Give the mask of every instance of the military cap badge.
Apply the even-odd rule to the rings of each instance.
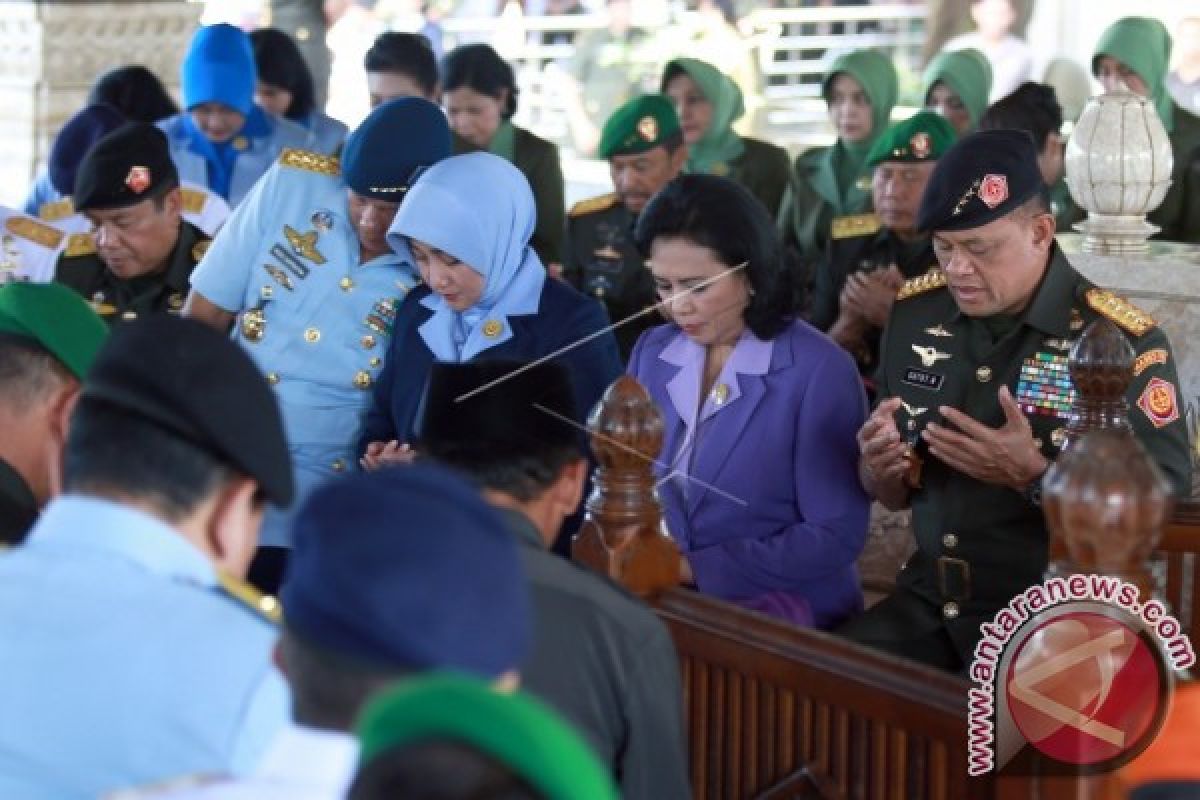
[[[637,130],[644,140],[651,142],[657,139],[658,135],[658,123],[654,116],[647,115],[637,122]]]
[[[125,185],[135,194],[141,195],[151,184],[152,178],[149,168],[142,166],[132,166],[125,180]]]
[[[1003,175],[995,174],[986,174],[982,180],[978,190],[978,195],[981,201],[990,209],[994,209],[1005,201],[1009,195],[1007,178]]]
[[[927,132],[919,131],[910,138],[909,144],[912,155],[917,158],[922,159],[927,158],[931,152],[932,148],[931,138]]]

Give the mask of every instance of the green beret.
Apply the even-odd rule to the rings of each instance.
[[[67,368],[73,375],[82,380],[108,335],[108,327],[79,294],[61,283],[9,283],[0,288],[0,334],[28,339],[45,349]]]
[[[932,111],[922,111],[909,118],[893,125],[877,140],[868,155],[866,163],[872,167],[886,161],[917,163],[936,161],[955,142],[956,136],[954,128],[944,117]]]
[[[479,679],[437,674],[427,677],[410,679],[383,693],[367,706],[356,725],[360,746],[360,768],[394,748],[431,741],[458,742],[499,762],[549,800],[615,800],[618,796],[610,774],[580,736],[555,713],[534,698],[521,693],[503,694]]]
[[[642,153],[661,145],[672,137],[680,134],[681,128],[678,117],[671,102],[664,95],[641,95],[629,101],[617,109],[605,123],[598,148],[598,156],[605,159],[618,155]]]

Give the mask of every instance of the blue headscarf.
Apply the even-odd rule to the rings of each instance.
[[[483,276],[485,286],[476,305],[459,314],[434,292],[421,302],[435,313],[418,331],[437,360],[452,362],[466,361],[485,350],[513,338],[507,317],[536,313],[546,277],[545,267],[529,245],[536,221],[534,197],[525,176],[507,160],[483,151],[448,158],[431,167],[409,190],[387,235],[392,248],[412,261],[407,239],[412,237],[457,259]]]

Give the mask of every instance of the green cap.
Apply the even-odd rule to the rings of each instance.
[[[610,775],[580,736],[554,712],[526,694],[502,694],[481,680],[453,675],[433,675],[404,681],[375,698],[364,710],[357,725],[361,767],[392,748],[434,740],[460,742],[499,761],[549,800],[615,800],[618,796]]]
[[[870,168],[886,161],[917,163],[936,161],[954,142],[957,136],[953,127],[943,116],[931,111],[920,111],[911,117],[892,125],[875,143],[868,155],[866,163]]]
[[[0,288],[0,334],[20,336],[34,341],[60,361],[73,374],[82,381],[108,334],[108,327],[79,294],[61,283],[9,283]]]
[[[662,95],[641,95],[625,103],[612,114],[604,125],[597,153],[600,158],[606,159],[614,155],[642,153],[661,145],[670,138],[680,134],[681,128],[678,117],[669,99]]]

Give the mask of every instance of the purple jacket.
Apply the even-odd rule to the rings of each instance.
[[[696,413],[704,352],[672,324],[648,330],[636,343],[627,371],[644,385],[664,415],[664,446],[656,467],[667,528],[688,559],[700,591],[794,622],[830,629],[862,608],[862,595],[855,563],[863,547],[868,523],[869,500],[858,480],[856,434],[866,417],[866,401],[857,369],[848,354],[809,324],[797,320],[769,343],[745,334],[717,383],[725,383],[719,409],[710,394],[693,458],[674,463],[689,433],[689,418]]]

